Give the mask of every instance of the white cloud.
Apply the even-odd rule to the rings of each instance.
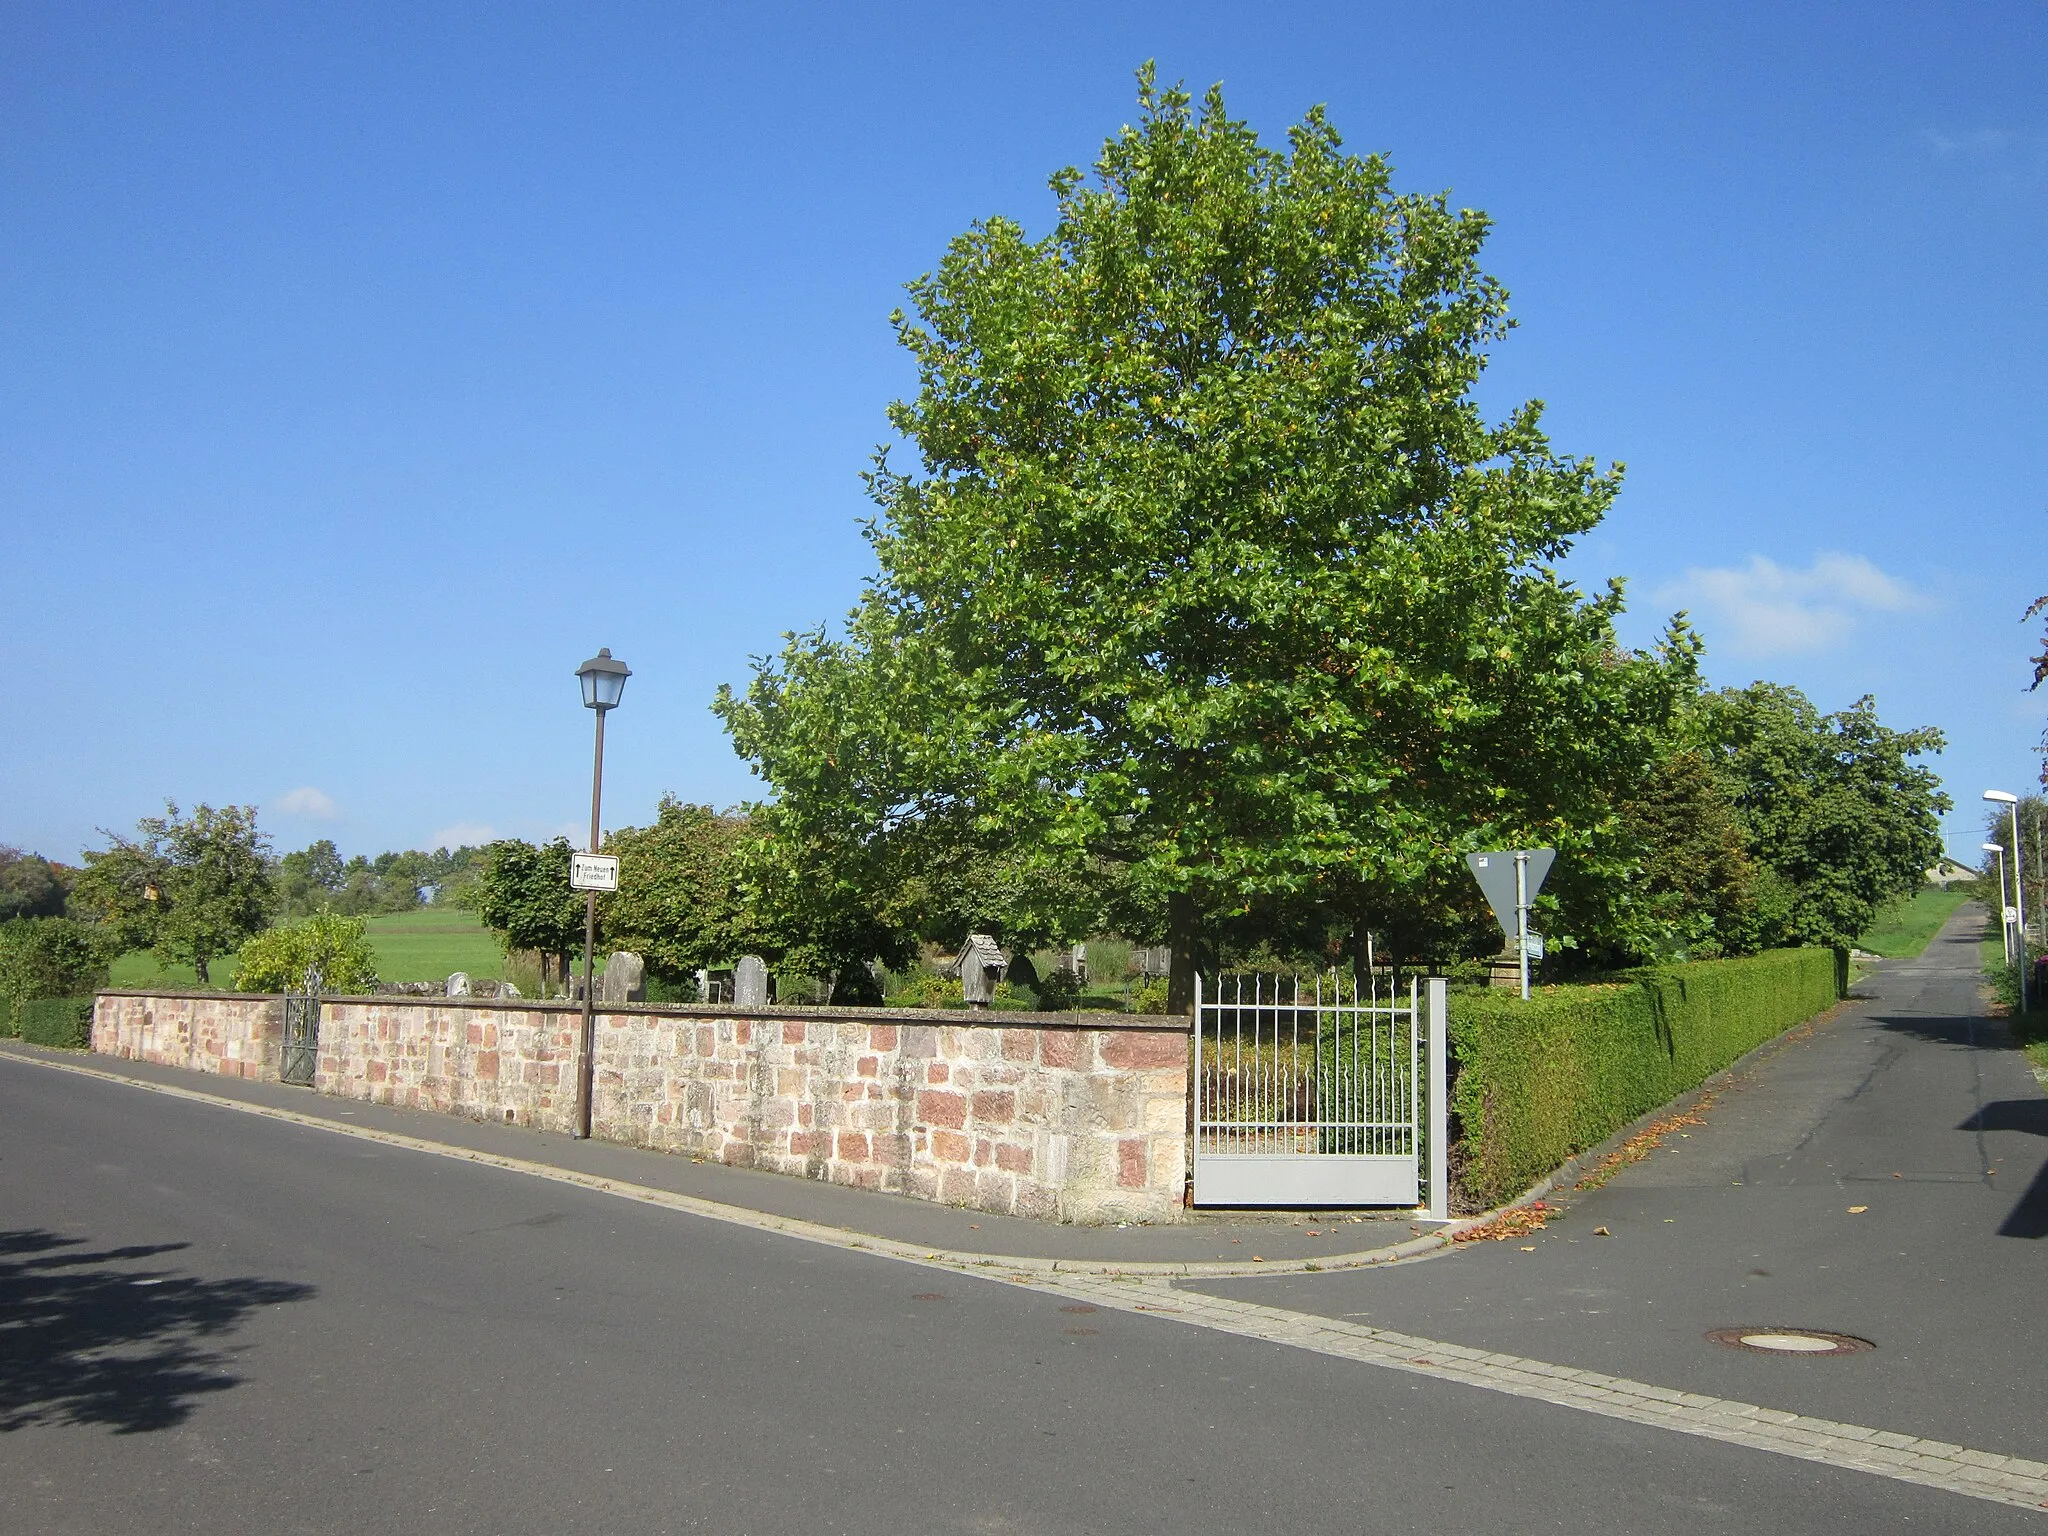
[[[1922,133],[1922,143],[1937,158],[1952,158],[1961,156],[1980,157],[1998,154],[2014,143],[2014,136],[2006,131],[1990,128],[1952,132],[1930,127]]]
[[[427,843],[429,849],[447,848],[451,850],[464,846],[474,846],[486,844],[495,840],[498,834],[493,826],[478,823],[458,822],[433,833]]]
[[[274,813],[282,816],[324,821],[337,819],[340,813],[333,798],[317,788],[304,786],[292,790],[277,798],[270,807]]]
[[[1927,608],[1927,600],[1907,584],[1883,572],[1864,556],[1831,553],[1819,555],[1807,570],[1784,567],[1762,556],[1752,556],[1746,567],[1692,567],[1658,595],[1692,609],[1709,644],[1747,658],[1773,657],[1827,649],[1845,643],[1871,614],[1909,612]]]

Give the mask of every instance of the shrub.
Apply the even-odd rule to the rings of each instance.
[[[1166,1012],[1168,996],[1168,978],[1162,976],[1140,981],[1132,986],[1127,997],[1127,1010],[1134,1013],[1148,1015],[1161,1015]]]
[[[1571,1157],[1699,1083],[1755,1047],[1837,1002],[1842,981],[1835,952],[1814,948],[1776,951],[1745,958],[1643,968],[1608,984],[1545,988],[1526,1002],[1505,993],[1460,994],[1451,999],[1450,1043],[1457,1067],[1450,1106],[1463,1132],[1462,1193],[1483,1206],[1509,1198]]]
[[[18,1020],[21,1005],[33,999],[72,997],[105,985],[109,958],[104,933],[93,925],[62,917],[15,918],[0,925],[0,997],[12,1005]]]
[[[26,1043],[69,1049],[82,1049],[90,1046],[93,1005],[92,997],[45,997],[22,1003],[16,1010],[19,1037]]]
[[[913,975],[902,989],[890,999],[891,1005],[925,1008],[957,1008],[965,1006],[963,988],[959,978],[943,976],[927,970]]]
[[[1070,1011],[1077,1007],[1080,995],[1080,981],[1071,969],[1062,967],[1048,970],[1041,974],[1037,988],[1038,1004],[1040,1011]]]
[[[287,992],[302,988],[308,967],[320,969],[323,989],[336,994],[363,994],[374,990],[378,983],[374,955],[364,919],[324,910],[305,919],[265,931],[242,944],[234,980],[235,989],[247,992]]]

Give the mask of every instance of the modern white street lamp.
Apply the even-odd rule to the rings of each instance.
[[[1981,850],[1994,853],[1997,858],[2000,919],[2005,963],[2010,966],[2013,962],[2013,950],[2011,906],[2006,887],[2005,870],[2005,850],[2003,844],[1985,842],[1980,845]]]
[[[2018,796],[1998,789],[1983,792],[1984,801],[2004,805],[2008,808],[2012,833],[2013,886],[2017,952],[2019,967],[2019,993],[2022,1013],[2029,1007],[2029,958],[2027,953],[2023,887],[2024,863],[2017,812]]]
[[[600,819],[605,720],[607,713],[618,705],[630,669],[612,656],[607,646],[577,669],[584,705],[596,712],[596,720],[589,853],[598,854],[600,846]],[[581,1140],[589,1138],[592,1108],[594,1040],[594,988],[593,984],[596,890],[586,890],[586,923],[580,1058],[577,1081],[574,1135]]]

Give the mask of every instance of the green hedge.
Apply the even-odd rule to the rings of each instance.
[[[93,998],[38,998],[19,1005],[16,1017],[19,1037],[27,1043],[64,1048],[85,1048],[90,1046],[93,1009]]]
[[[1846,981],[1836,951],[1800,948],[1735,959],[1645,968],[1607,984],[1544,988],[1525,1002],[1507,992],[1453,995],[1450,1006],[1450,1041],[1456,1072],[1450,1107],[1462,1130],[1463,1153],[1458,1181],[1465,1197],[1487,1207],[1511,1198],[1579,1152],[1704,1081],[1758,1045],[1835,1004]]]

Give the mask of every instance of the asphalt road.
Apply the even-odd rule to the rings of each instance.
[[[1977,943],[1984,919],[1974,907],[1957,916],[1918,959],[1887,964],[1853,990],[1863,1000],[1792,1036],[1720,1095],[1699,1123],[1669,1137],[1665,1149],[1569,1204],[1567,1217],[1534,1236],[1471,1245],[1456,1257],[1381,1272],[1200,1285],[1196,1288],[1459,1343],[2039,1460],[2048,1452],[2048,1098],[2000,1025],[1985,1017]],[[1874,1352],[1833,1358],[1766,1357],[1708,1343],[1707,1330],[1754,1325],[1831,1330],[1874,1341]]]
[[[1976,1532],[2041,1529],[2027,1511],[1240,1338],[692,1218],[577,1189],[0,1059],[0,1530],[27,1532],[841,1532],[1572,1531]],[[1327,1276],[1245,1292],[1306,1310],[1336,1306],[1367,1279],[1467,1295],[1511,1255],[1491,1249],[1371,1277]],[[1633,1281],[1663,1299],[1693,1283],[1690,1274],[1650,1267]],[[1541,1331],[1516,1334],[1515,1348],[1542,1356]],[[1650,1359],[1628,1374],[1662,1381]]]

